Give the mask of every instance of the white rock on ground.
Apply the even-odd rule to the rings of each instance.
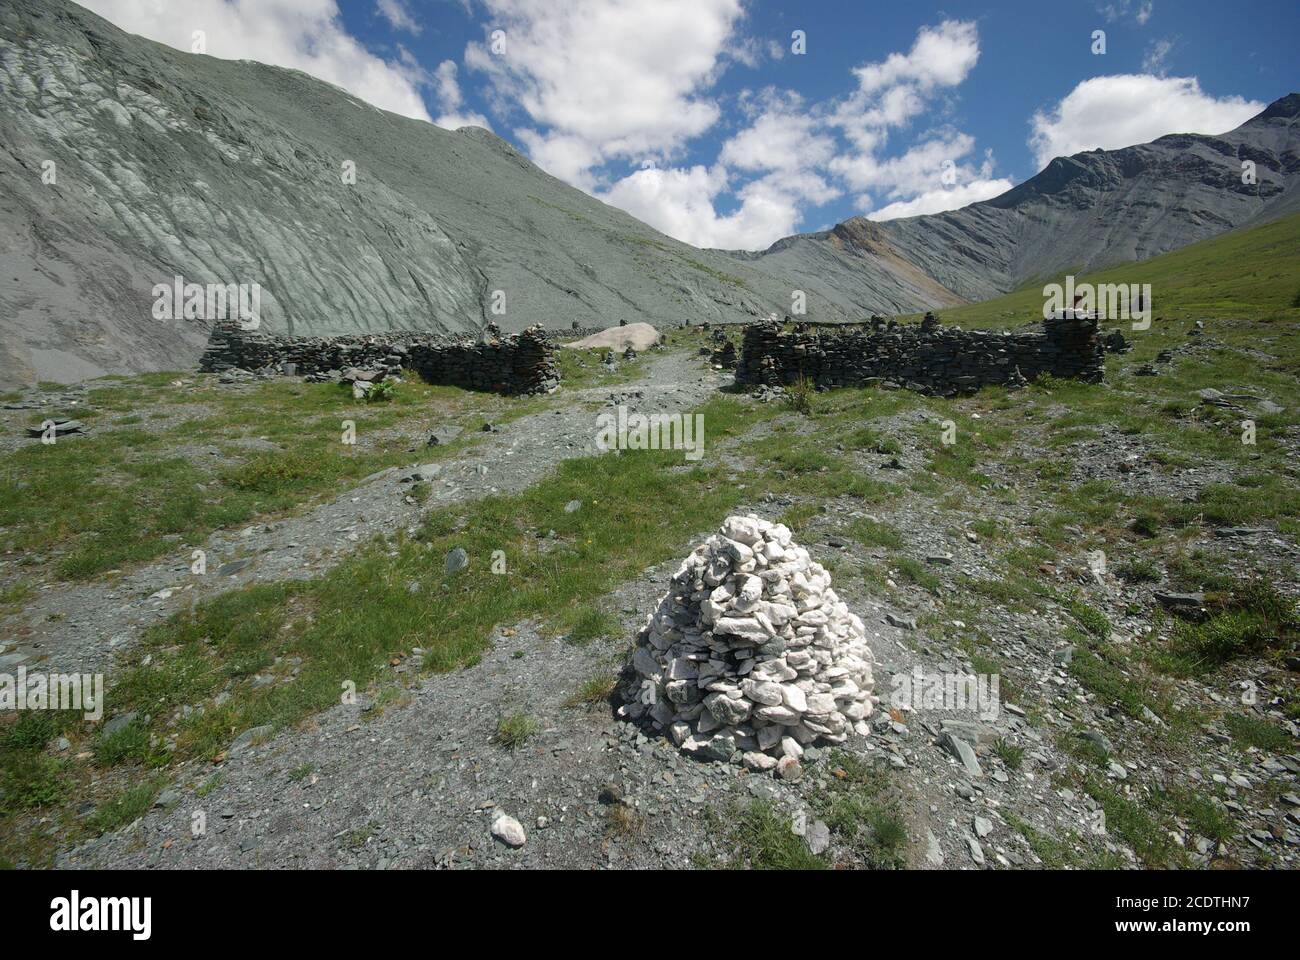
[[[669,589],[639,635],[632,663],[637,678],[619,714],[669,734],[682,751],[720,760],[735,753],[751,771],[770,768],[760,757],[787,758],[796,765],[803,746],[818,741],[840,744],[855,732],[866,736],[874,704],[871,654],[862,622],[833,592],[829,573],[792,539],[789,529],[752,515],[728,517],[719,531],[694,550],[674,576]]]
[[[517,819],[502,813],[491,824],[491,834],[512,848],[522,847],[526,841],[526,835],[523,827]]]

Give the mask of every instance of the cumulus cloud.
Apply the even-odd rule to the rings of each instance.
[[[206,35],[206,54],[223,59],[249,59],[268,64],[297,69],[331,83],[380,108],[426,121],[431,119],[418,90],[418,79],[403,64],[386,61],[372,54],[344,30],[335,0],[79,0],[83,5],[123,29],[189,52],[197,29]]]
[[[1110,149],[1146,142],[1170,133],[1218,134],[1234,128],[1264,109],[1265,104],[1237,96],[1215,97],[1202,91],[1196,78],[1159,77],[1148,75],[1115,75],[1091,78],[1078,84],[1067,96],[1049,110],[1036,112],[1031,120],[1030,144],[1040,169],[1054,158],[1097,148]]]
[[[920,29],[910,49],[854,69],[854,86],[844,97],[811,105],[792,92],[742,93],[738,106],[748,123],[724,142],[714,166],[641,170],[619,181],[601,197],[678,238],[698,245],[758,249],[798,229],[804,208],[829,202],[842,194],[840,181],[863,193],[858,200],[865,211],[876,205],[875,195],[894,201],[873,215],[882,219],[922,210],[948,209],[1004,192],[1012,183],[992,176],[992,158],[987,153],[982,163],[962,162],[974,151],[974,138],[951,129],[930,134],[900,156],[883,155],[891,131],[908,125],[929,109],[940,92],[964,82],[979,59],[978,33],[974,23],[950,20]],[[583,162],[581,142],[541,137],[529,145],[534,154],[572,165]],[[718,213],[726,194],[739,204],[730,213]],[[836,133],[842,134],[855,148],[842,152]]]
[[[833,120],[862,156],[869,156],[883,146],[891,129],[904,126],[925,111],[938,91],[963,83],[979,59],[978,31],[975,23],[949,20],[934,27],[921,27],[909,53],[891,53],[884,61],[866,64],[853,70],[859,86],[836,105]]]
[[[712,85],[733,29],[743,12],[740,0],[575,0],[561,5],[545,0],[483,0],[495,28],[504,31],[505,53],[494,53],[491,42],[470,44],[465,56],[466,65],[486,74],[501,105],[519,105],[530,123],[515,130],[535,158],[553,174],[576,184],[590,184],[590,169],[616,157],[637,161],[672,157],[690,139],[709,129],[720,117],[719,105],[704,92]]]
[[[823,131],[821,122],[806,109],[802,98],[792,93],[778,94],[773,91],[761,97],[751,123],[724,143],[719,157],[723,163],[745,170],[802,170],[823,165],[835,154],[835,141]]]
[[[862,93],[871,94],[906,85],[911,86],[922,92],[928,92],[936,87],[953,86],[962,82],[977,62],[979,55],[977,28],[974,23],[948,20],[933,28],[921,28],[908,54],[892,53],[885,61],[865,65],[854,70]]]
[[[739,191],[740,207],[730,215],[719,215],[714,201],[729,184],[723,168],[698,165],[686,169],[642,169],[617,182],[604,199],[669,235],[697,246],[736,249],[751,249],[764,238],[769,242],[792,232],[800,214],[790,194],[763,179],[748,184]]]

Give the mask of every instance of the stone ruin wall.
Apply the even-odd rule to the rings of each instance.
[[[931,394],[950,395],[973,391],[986,384],[1020,385],[1043,374],[1100,383],[1104,374],[1104,350],[1095,319],[1046,320],[1040,329],[1005,333],[944,328],[934,324],[919,327],[880,323],[846,331],[814,331],[786,333],[774,322],[747,326],[736,376],[738,383],[776,386],[793,383],[801,374],[820,387],[859,386],[886,381]]]
[[[554,346],[546,333],[536,326],[516,335],[493,337],[484,342],[440,335],[401,332],[317,338],[280,338],[244,330],[239,325],[221,324],[214,328],[199,365],[202,372],[218,372],[234,368],[253,371],[269,368],[301,376],[353,367],[363,369],[392,365],[396,359],[402,367],[412,370],[428,383],[513,395],[548,392],[558,386],[560,375]]]

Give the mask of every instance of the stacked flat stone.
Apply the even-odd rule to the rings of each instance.
[[[782,757],[799,758],[805,745],[818,741],[841,744],[854,732],[866,735],[873,706],[872,656],[862,623],[833,592],[829,573],[792,539],[789,528],[752,516],[732,516],[685,560],[640,636],[631,664],[636,675],[621,713],[667,733],[684,752],[723,762],[738,757],[752,770],[772,769]]]
[[[252,371],[269,370],[312,376],[336,371],[341,375],[350,368],[366,371],[412,369],[427,382],[514,395],[550,392],[558,386],[560,377],[555,348],[539,326],[511,336],[491,336],[481,341],[473,338],[403,332],[332,337],[292,338],[276,337],[242,329],[237,323],[215,325],[200,363],[201,371],[218,372],[235,369]]]
[[[974,391],[987,384],[1014,384],[1022,378],[1033,380],[1043,373],[1098,383],[1104,376],[1104,352],[1096,321],[1084,318],[1044,321],[1042,327],[1010,334],[945,328],[934,317],[921,326],[879,322],[833,330],[808,323],[788,334],[776,323],[759,323],[746,326],[736,378],[742,384],[778,386],[791,383],[801,376],[827,387],[859,386],[887,380],[924,393],[948,396]]]

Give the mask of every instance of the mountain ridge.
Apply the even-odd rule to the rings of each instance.
[[[381,110],[301,71],[185,53],[124,32],[67,0],[9,0],[0,10],[0,318],[0,377],[25,382],[193,366],[207,338],[208,322],[154,320],[151,289],[178,276],[199,283],[259,283],[262,327],[269,333],[322,335],[403,329],[476,335],[490,320],[511,331],[541,322],[551,329],[612,325],[625,318],[669,327],[685,321],[731,323],[790,312],[794,291],[805,292],[808,319],[831,322],[956,305],[1004,293],[1028,277],[1092,263],[1100,253],[1137,259],[1297,205],[1300,195],[1286,188],[1285,174],[1298,168],[1295,117],[1300,94],[1282,98],[1240,129],[1218,137],[1174,135],[1146,145],[1063,158],[999,198],[939,215],[878,223],[857,216],[820,233],[789,236],[758,252],[698,250],[545,173],[506,140],[480,127],[450,131]],[[1269,204],[1224,188],[1229,166],[1242,158],[1255,159]],[[1175,178],[1154,201],[1141,195],[1159,175]],[[1113,227],[1077,229],[1080,211]],[[44,184],[41,173],[52,160],[58,180]],[[347,162],[354,164],[356,184],[342,182]]]

